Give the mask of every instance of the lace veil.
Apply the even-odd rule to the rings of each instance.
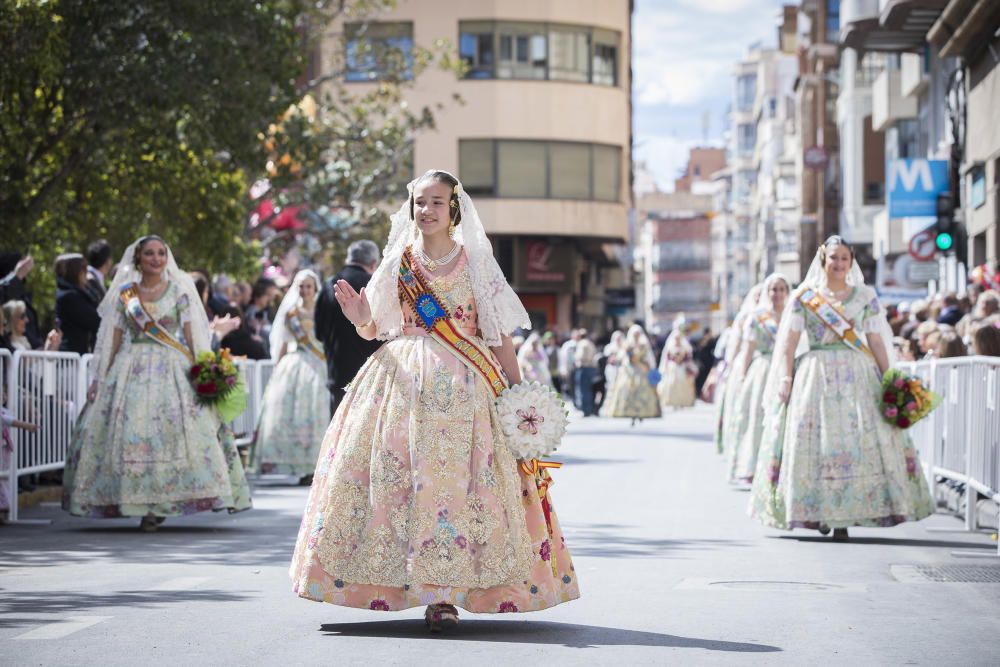
[[[649,368],[656,368],[656,362],[651,343],[642,326],[635,324],[628,329],[624,345],[627,354],[633,348],[637,347],[644,351],[645,361]]]
[[[129,353],[131,341],[124,315],[119,309],[119,294],[126,285],[140,282],[142,274],[135,264],[135,254],[141,242],[150,237],[142,237],[127,247],[119,263],[112,282],[98,308],[101,321],[92,358],[89,365],[89,381],[97,380],[98,395],[102,390],[111,364],[115,329],[123,331],[120,346],[115,356],[121,356]],[[176,286],[182,298],[186,297],[188,301],[188,319],[184,321],[190,323],[195,354],[211,350],[211,338],[207,316],[193,279],[179,268],[168,245],[162,239],[167,251],[167,264],[162,275],[163,279]],[[169,332],[185,344],[183,331]]]
[[[286,343],[294,342],[295,340],[287,326],[288,313],[293,309],[302,305],[302,299],[299,291],[303,282],[308,279],[312,279],[316,288],[317,298],[322,285],[318,276],[313,270],[305,269],[299,271],[295,276],[280,304],[273,322],[269,338],[271,360],[277,360],[282,347]]]
[[[676,317],[673,322],[671,332],[667,337],[661,354],[660,365],[661,372],[665,370],[669,361],[669,355],[681,353],[689,355],[693,353],[693,348],[684,333],[687,321],[683,314]]]
[[[503,336],[509,335],[518,328],[530,329],[531,325],[527,312],[508,283],[494,257],[493,250],[475,206],[463,187],[458,184],[458,197],[461,222],[455,227],[454,240],[464,246],[468,261],[480,330],[485,343],[490,346],[500,346]],[[419,239],[419,232],[411,214],[410,201],[414,187],[423,176],[409,183],[407,200],[391,218],[391,228],[382,261],[372,277],[366,289],[372,316],[377,328],[377,337],[381,340],[388,340],[401,335],[403,317],[397,290],[400,260],[406,247]]]

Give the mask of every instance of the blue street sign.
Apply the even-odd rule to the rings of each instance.
[[[908,159],[888,160],[887,167],[887,190],[888,212],[890,218],[899,218],[937,215],[936,203],[938,194],[949,191],[948,160]]]

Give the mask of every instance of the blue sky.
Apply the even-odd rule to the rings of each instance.
[[[709,115],[709,144],[721,146],[725,114],[732,95],[732,69],[753,42],[761,42],[766,46],[776,46],[777,12],[784,3],[779,0],[637,0],[633,20],[634,116],[635,160],[647,162],[661,189],[673,190],[673,180],[685,164],[689,147],[703,144],[703,116]]]

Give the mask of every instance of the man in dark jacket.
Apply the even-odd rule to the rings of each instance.
[[[87,280],[88,288],[92,295],[95,302],[99,304],[107,292],[105,282],[114,265],[111,247],[107,241],[102,238],[89,244],[87,248],[88,276]]]
[[[360,337],[351,323],[344,314],[334,295],[334,286],[338,280],[345,280],[357,291],[366,286],[379,262],[379,250],[377,245],[369,239],[353,242],[348,248],[346,264],[342,270],[325,283],[316,304],[315,325],[316,336],[323,343],[328,369],[328,387],[331,393],[331,413],[335,412],[344,396],[346,387],[353,379],[364,363],[382,344],[377,340],[368,341]]]

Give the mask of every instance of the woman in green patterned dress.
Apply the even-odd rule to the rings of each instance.
[[[760,300],[746,318],[742,333],[742,343],[740,355],[736,361],[742,381],[733,402],[731,419],[728,423],[730,430],[726,438],[730,445],[728,452],[728,478],[731,483],[749,483],[753,480],[763,427],[764,407],[762,400],[765,385],[770,367],[775,338],[790,288],[786,278],[780,274],[771,274],[764,282]]]
[[[819,530],[823,535],[834,529],[834,540],[847,540],[849,526],[885,527],[925,518],[934,510],[918,457],[908,433],[883,420],[880,409],[881,377],[891,367],[891,331],[875,291],[866,286],[852,250],[840,237],[830,237],[818,250],[811,269],[783,314],[764,396],[766,417],[749,512],[768,526],[786,529],[799,527]]]
[[[97,370],[88,393],[89,404],[80,417],[68,451],[64,476],[63,508],[74,515],[95,518],[141,517],[140,528],[152,533],[165,518],[209,510],[237,511],[251,508],[249,489],[234,441],[225,433],[215,408],[200,403],[188,378],[195,354],[212,350],[207,318],[191,277],[178,268],[165,242],[157,236],[145,236],[128,247],[99,310],[102,319],[91,367]]]

